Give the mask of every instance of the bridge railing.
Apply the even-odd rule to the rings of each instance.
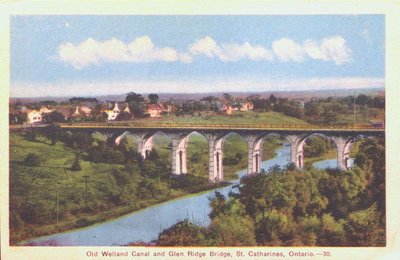
[[[158,123],[146,122],[118,121],[120,122],[110,122],[106,123],[102,122],[78,123],[62,123],[60,127],[73,128],[75,127],[80,128],[94,128],[98,127],[117,128],[123,127],[142,128],[161,128],[165,129],[172,128],[215,129],[275,129],[290,130],[313,129],[319,129],[317,130],[326,129],[328,130],[333,129],[380,129],[384,129],[384,126],[373,126],[369,124],[353,124],[331,125],[321,125],[299,124],[229,124],[214,124],[206,123],[208,124],[189,123],[167,122],[156,122]]]

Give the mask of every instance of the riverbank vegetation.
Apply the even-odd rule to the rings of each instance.
[[[227,198],[217,192],[210,202],[213,211],[210,213],[211,223],[208,227],[200,227],[185,219],[162,231],[154,244],[161,246],[385,246],[386,242],[385,229],[385,155],[384,138],[368,138],[359,143],[354,167],[346,171],[335,169],[319,170],[312,168],[305,170],[295,170],[290,166],[283,169],[277,166],[272,167],[265,173],[242,177],[238,192],[231,193]]]
[[[170,139],[164,135],[158,134],[153,138],[154,148],[145,161],[137,152],[137,144],[133,138],[123,139],[119,146],[107,143],[104,137],[98,134],[92,135],[81,133],[73,134],[49,128],[40,131],[32,129],[25,133],[10,133],[10,240],[11,246],[31,238],[79,228],[114,218],[152,205],[188,194],[216,188],[229,183],[212,184],[208,182],[208,144],[204,138],[197,134],[190,135],[188,154],[188,174],[180,177],[171,177],[171,152]],[[226,180],[234,179],[236,171],[247,168],[247,144],[239,135],[230,135],[225,142],[226,150],[224,166]],[[269,139],[264,146],[264,159],[274,157],[275,149],[281,144],[279,140]]]

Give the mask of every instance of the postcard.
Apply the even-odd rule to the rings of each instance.
[[[396,173],[400,141],[398,113],[399,52],[398,3],[383,1],[313,3],[292,0],[288,5],[277,2],[213,2],[209,1],[167,2],[81,2],[61,3],[17,1],[2,4],[1,27],[2,76],[1,169],[1,259],[200,259],[291,259],[394,259],[400,255],[397,192],[400,179]]]

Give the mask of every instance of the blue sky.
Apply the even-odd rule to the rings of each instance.
[[[141,93],[158,92],[170,92],[257,91],[384,87],[384,15],[377,15],[241,16],[87,16],[12,16],[11,21],[11,96],[20,97],[121,94],[133,91]]]

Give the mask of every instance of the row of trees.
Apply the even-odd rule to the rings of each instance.
[[[381,96],[376,96],[374,97],[361,94],[356,97],[351,96],[343,97],[332,97],[319,99],[315,98],[307,102],[299,102],[301,101],[285,98],[277,98],[272,95],[268,98],[262,98],[258,95],[249,96],[249,99],[253,102],[255,110],[262,111],[273,111],[280,112],[286,115],[306,120],[311,123],[318,124],[336,123],[341,121],[339,120],[345,117],[355,109],[359,115],[365,122],[368,116],[372,116],[376,113],[373,109],[385,109],[385,97]]]
[[[379,138],[365,140],[360,146],[359,154],[355,160],[357,166],[347,171],[340,171],[335,169],[319,170],[312,168],[302,171],[283,169],[277,166],[273,167],[265,174],[260,174],[253,176],[247,176],[241,179],[238,193],[231,193],[227,198],[217,192],[210,202],[213,210],[210,214],[211,224],[207,227],[199,227],[186,220],[180,222],[161,232],[156,242],[157,245],[170,246],[310,246],[385,246],[385,195],[385,163],[384,140]]]

